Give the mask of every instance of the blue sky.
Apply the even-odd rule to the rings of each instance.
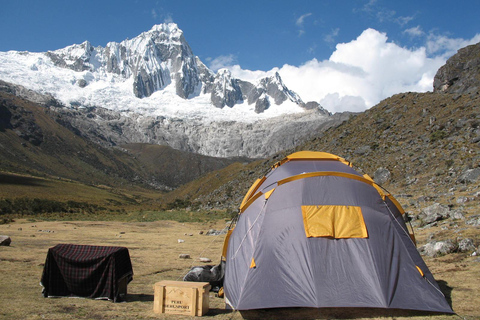
[[[0,52],[10,50],[40,52],[58,49],[88,40],[95,46],[104,46],[111,41],[120,42],[148,30],[155,24],[174,21],[183,32],[194,53],[214,70],[225,66],[239,77],[252,78],[278,71],[288,86],[299,92],[304,100],[315,100],[328,105],[332,111],[367,108],[395,91],[410,90],[425,91],[439,66],[460,47],[480,41],[480,1],[409,0],[401,1],[371,0],[306,1],[302,0],[252,1],[182,1],[152,1],[98,0],[70,1],[0,0]],[[323,89],[330,86],[330,81],[321,82],[328,75],[337,82],[354,86],[350,89]],[[388,66],[399,59],[406,59],[404,64],[390,70]],[[405,78],[395,79],[395,73],[401,73],[403,77],[418,76],[406,84]],[[389,87],[375,87],[376,81],[389,81]],[[368,85],[352,88],[365,78]],[[319,89],[308,85],[313,81],[319,82]],[[411,73],[403,74],[402,68],[411,68]],[[371,90],[366,95],[359,94],[363,90]],[[420,61],[408,65],[413,58]],[[358,77],[357,81],[347,81],[353,77]],[[388,75],[381,73],[383,67]],[[322,92],[315,96],[314,90]]]

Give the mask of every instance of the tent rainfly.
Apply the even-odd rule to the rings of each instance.
[[[454,313],[417,250],[413,235],[409,232],[403,216],[404,211],[394,197],[378,185],[369,176],[360,174],[343,158],[328,153],[303,151],[290,155],[276,164],[266,176],[256,181],[247,193],[240,207],[240,214],[234,227],[227,234],[223,254],[226,265],[224,284],[225,298],[228,307],[239,310],[292,307],[364,307],[406,309],[448,313]]]

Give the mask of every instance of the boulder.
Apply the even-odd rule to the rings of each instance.
[[[480,167],[476,167],[478,168],[470,169],[469,169],[462,173],[457,180],[458,183],[462,183],[466,184],[473,183],[479,180],[480,178]]]
[[[471,218],[466,221],[466,224],[471,225],[475,227],[480,226],[480,215],[476,215],[471,217],[469,217]]]
[[[422,220],[424,224],[428,224],[448,218],[450,214],[450,210],[448,206],[442,205],[439,203],[434,203],[434,204],[423,209],[420,213],[418,217],[418,218]]]
[[[9,246],[11,243],[11,238],[8,236],[4,235],[0,235],[0,246]]]
[[[458,243],[458,251],[461,252],[473,252],[477,249],[476,248],[472,239],[468,238],[464,238],[466,239],[461,239]]]
[[[181,259],[190,259],[191,258],[189,254],[180,254],[179,257]]]
[[[450,213],[450,218],[454,219],[455,220],[465,220],[465,216],[464,212],[462,212],[457,210]]]
[[[375,171],[373,178],[376,183],[381,185],[382,184],[386,183],[390,179],[391,175],[391,173],[388,169],[381,167]]]
[[[446,241],[434,241],[430,242],[423,246],[418,249],[421,255],[427,255],[425,256],[435,257],[444,255],[449,254],[455,252],[458,248],[458,247],[453,241],[449,240],[444,240]]]

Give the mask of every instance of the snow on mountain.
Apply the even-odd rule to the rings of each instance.
[[[278,73],[254,83],[234,78],[228,69],[219,69],[216,74],[207,68],[194,54],[175,23],[158,25],[134,38],[125,40],[119,43],[111,42],[104,47],[94,47],[87,41],[60,49],[43,53],[20,52],[14,51],[0,52],[0,80],[13,84],[13,91],[37,101],[52,101],[52,97],[61,103],[43,103],[59,114],[64,122],[92,141],[107,146],[116,146],[128,143],[144,143],[168,145],[176,149],[221,157],[241,156],[252,157],[264,157],[294,146],[317,131],[344,120],[341,116],[332,116],[316,102],[304,103],[298,95],[286,87]]]
[[[278,74],[272,77],[262,79],[257,83],[251,83],[233,78],[228,70],[219,70],[216,75],[204,65],[193,53],[177,25],[173,23],[158,25],[134,38],[125,40],[119,43],[111,42],[104,47],[93,47],[88,41],[61,49],[44,53],[16,52],[18,51],[0,52],[0,79],[9,82],[19,84],[29,89],[50,94],[64,104],[71,107],[101,107],[126,114],[133,113],[155,117],[203,119],[205,121],[233,121],[248,122],[275,117],[284,114],[302,113],[306,108],[300,97],[286,87]]]

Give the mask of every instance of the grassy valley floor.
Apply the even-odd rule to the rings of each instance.
[[[226,227],[225,219],[208,222],[185,222],[162,221],[140,222],[108,221],[28,221],[23,219],[9,224],[0,225],[0,234],[11,236],[12,242],[10,246],[0,248],[0,266],[2,273],[0,280],[0,318],[7,319],[192,319],[188,316],[157,314],[153,313],[153,285],[162,280],[180,280],[192,266],[202,265],[198,258],[205,257],[213,260],[211,265],[219,262],[224,236],[209,236],[204,234],[210,229],[220,230]],[[134,271],[133,281],[128,286],[127,302],[113,303],[109,301],[74,298],[42,298],[40,280],[48,249],[59,243],[67,243],[91,245],[124,246],[129,249]],[[466,319],[480,319],[480,262],[478,257],[472,257],[465,254],[455,254],[437,258],[424,258],[457,314]],[[429,314],[416,311],[332,308],[315,310],[298,308],[292,309],[277,309],[243,313],[226,311],[224,300],[210,293],[210,310],[204,318],[211,319],[356,319],[408,319],[412,320],[427,319],[456,319],[456,316]],[[179,254],[189,254],[192,259],[180,259]]]

